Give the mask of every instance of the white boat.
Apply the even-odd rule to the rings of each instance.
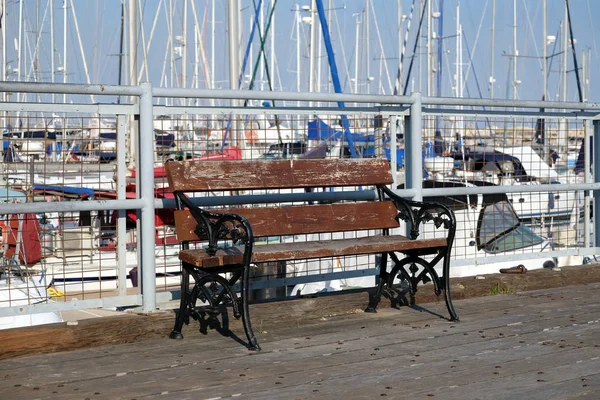
[[[44,277],[39,277],[29,276],[25,270],[20,268],[17,262],[11,259],[3,259],[3,264],[0,268],[0,307],[14,307],[37,304],[48,303],[49,297],[44,282]],[[63,322],[62,318],[58,312],[44,312],[42,313],[24,313],[20,315],[0,317],[0,330],[46,324]]]
[[[438,157],[426,158],[424,163],[430,179],[439,181],[452,182],[484,181],[498,185],[515,186],[568,183],[571,179],[566,175],[560,175],[546,163],[540,157],[530,146],[494,148],[476,147],[469,151],[457,152],[451,157]],[[574,208],[579,207],[577,192],[545,192],[514,192],[506,194],[516,213],[520,219],[527,223],[538,224],[540,220],[545,219],[548,223],[552,218],[552,223],[571,220]]]

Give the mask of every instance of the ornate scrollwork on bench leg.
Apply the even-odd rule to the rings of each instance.
[[[195,231],[197,236],[208,240],[207,255],[214,256],[220,248],[219,244],[227,240],[237,245],[244,244],[243,264],[239,265],[222,266],[217,270],[197,268],[192,267],[188,272],[184,271],[182,281],[182,296],[180,311],[191,310],[195,307],[196,298],[209,302],[209,313],[215,313],[219,305],[228,299],[233,306],[234,315],[237,319],[241,316],[248,341],[248,349],[253,350],[261,350],[251,326],[248,303],[249,285],[249,274],[254,238],[251,226],[245,218],[239,215],[231,214],[220,214],[206,211],[197,207],[182,193],[177,193],[178,200],[189,209],[197,224]],[[183,323],[178,316],[174,330],[170,337],[181,337],[181,330]],[[239,279],[241,290],[241,300],[239,300],[232,288]],[[194,278],[195,284],[191,292],[188,292],[190,272]],[[218,273],[229,272],[233,273],[232,278],[228,281]],[[214,293],[210,288],[212,284],[223,288]],[[197,275],[199,269],[206,275]],[[186,281],[185,294],[185,302],[183,282]]]
[[[388,277],[387,288],[391,288],[392,283],[398,274],[405,280],[409,282],[411,289],[411,301],[414,301],[414,294],[417,290],[418,282],[427,282],[430,278],[433,282],[436,295],[440,295],[443,289],[446,305],[452,321],[458,321],[458,316],[451,302],[449,279],[450,271],[450,256],[456,230],[456,221],[453,211],[444,204],[432,202],[419,202],[401,198],[385,186],[380,186],[380,191],[392,200],[398,209],[398,219],[406,222],[409,226],[411,239],[417,239],[421,232],[421,226],[427,223],[432,223],[436,229],[443,227],[446,231],[446,246],[439,249],[437,253],[432,260],[428,261],[421,257],[418,251],[414,252],[406,252],[407,257],[400,261],[394,253],[389,254],[395,265]],[[442,276],[439,277],[434,267],[443,259]],[[421,265],[424,269],[417,275],[418,269],[417,265]],[[408,271],[404,267],[410,264]]]

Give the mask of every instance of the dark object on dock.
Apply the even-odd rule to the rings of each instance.
[[[509,274],[523,274],[527,272],[527,268],[522,265],[519,265],[514,267],[508,268],[504,268],[499,270],[500,273]]]
[[[395,278],[408,282],[413,300],[419,282],[433,281],[436,296],[444,290],[446,305],[452,320],[459,320],[450,299],[449,284],[450,254],[456,227],[455,216],[448,206],[440,203],[426,203],[404,200],[386,187],[394,181],[386,159],[261,161],[197,161],[169,162],[165,164],[169,186],[175,195],[178,209],[175,213],[176,231],[184,249],[178,254],[183,266],[181,303],[171,338],[182,339],[181,330],[188,314],[201,319],[215,320],[224,305],[232,305],[234,318],[242,318],[249,349],[260,350],[251,325],[248,305],[250,264],[372,254],[380,255],[380,273],[376,292],[371,298],[366,311],[374,313],[383,293],[390,296]],[[312,191],[316,188],[347,187],[363,187],[376,186],[378,195],[376,200],[338,203],[325,202],[288,206],[275,205],[246,208],[199,209],[185,193],[198,192],[295,189]],[[343,232],[371,231],[380,229],[383,234],[340,239],[254,245],[255,238]],[[444,231],[445,237],[419,239],[420,229],[426,223]],[[400,228],[400,218],[410,227],[410,237],[390,233],[390,229]],[[208,242],[208,247],[191,249],[188,243],[199,240]],[[195,308],[198,299],[210,304],[200,312]],[[234,285],[239,279],[241,288],[241,300],[235,292]],[[441,261],[443,273],[440,277],[434,268]],[[387,267],[387,259],[392,259],[391,271]],[[232,247],[223,247],[227,242],[233,243]],[[225,278],[222,273],[229,273],[230,278]],[[194,282],[190,285],[190,274]]]

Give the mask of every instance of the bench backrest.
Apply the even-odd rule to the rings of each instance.
[[[196,161],[168,162],[165,167],[170,188],[175,193],[248,190],[261,189],[289,189],[323,187],[367,186],[392,184],[393,180],[388,162],[384,159],[331,159],[327,160]],[[215,210],[211,208],[211,212],[231,212],[242,215],[250,221],[255,237],[280,236],[302,234],[394,228],[398,227],[397,210],[390,200],[379,202],[357,202],[269,207],[239,207]],[[176,232],[180,241],[199,240],[194,231],[197,223],[187,210],[175,211]]]
[[[323,160],[283,160],[239,161],[195,161],[169,162],[165,164],[169,186],[173,192],[195,192],[229,190],[274,189],[294,188],[358,186],[363,185],[392,184],[393,180],[388,162],[384,159],[328,159]]]

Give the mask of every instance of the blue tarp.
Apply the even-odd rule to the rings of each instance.
[[[342,131],[336,130],[331,127],[323,121],[319,119],[315,119],[315,120],[308,122],[308,140],[341,140],[346,138]],[[348,132],[353,142],[358,143],[374,142],[374,134],[356,133]]]
[[[53,192],[58,194],[71,195],[82,197],[93,198],[95,194],[94,190],[89,188],[71,187],[67,186],[51,185],[44,185],[39,184],[35,185],[31,188],[35,191]]]

